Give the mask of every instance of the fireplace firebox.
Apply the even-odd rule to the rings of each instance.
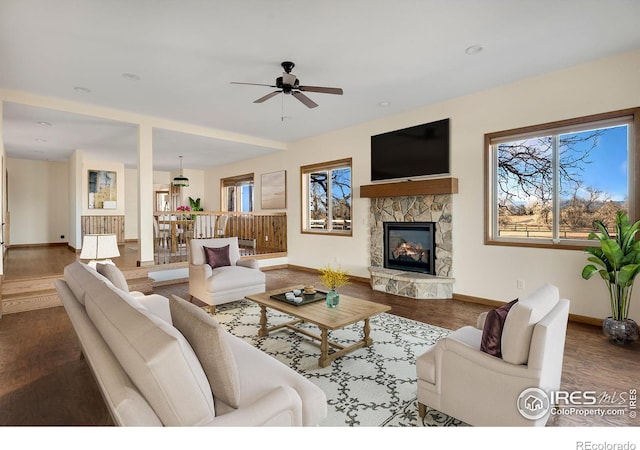
[[[384,240],[383,244],[384,252],[384,268],[435,275],[435,230],[436,224],[432,222],[384,222]]]

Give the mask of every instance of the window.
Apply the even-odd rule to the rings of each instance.
[[[223,211],[249,212],[253,211],[254,176],[253,173],[227,178],[221,180],[222,190],[222,199],[221,203]]]
[[[640,118],[640,109],[631,109],[485,135],[486,159],[486,196],[488,210],[485,227],[485,240],[486,244],[515,245],[565,248],[583,248],[594,243],[586,239],[593,228],[593,221],[599,219],[613,228],[616,210],[623,209],[633,218],[638,210],[635,184],[638,179],[635,166],[638,138],[636,131]]]
[[[351,167],[352,159],[346,159],[311,165],[301,167],[302,187],[302,231],[313,233],[326,233],[351,236],[351,208],[352,200]]]

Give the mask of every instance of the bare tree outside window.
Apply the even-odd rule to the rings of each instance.
[[[324,230],[328,229],[328,205],[327,201],[328,185],[328,172],[326,171],[309,174],[309,192],[310,196],[309,201],[309,205],[310,229],[320,229]]]
[[[511,140],[507,137],[502,137],[492,147],[495,154],[495,194],[494,213],[497,218],[497,237],[510,238],[584,240],[593,229],[593,221],[598,219],[613,226],[615,219],[615,212],[620,209],[628,211],[628,179],[629,141],[630,127],[628,119],[589,128],[582,125],[575,131],[565,128]]]
[[[341,164],[329,163],[324,167],[320,164],[302,168],[303,182],[306,186],[307,202],[303,207],[306,212],[305,224],[303,228],[307,231],[320,231],[342,233],[351,231],[351,210],[352,198],[350,159],[347,166],[345,161],[340,161]]]

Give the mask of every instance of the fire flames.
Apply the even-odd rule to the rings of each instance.
[[[428,263],[429,261],[429,250],[424,248],[420,243],[415,244],[406,242],[402,242],[393,250],[392,255],[395,260],[411,260],[409,261]]]

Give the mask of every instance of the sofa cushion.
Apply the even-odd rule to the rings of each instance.
[[[527,364],[534,326],[551,311],[559,301],[559,292],[557,287],[549,284],[545,284],[534,292],[520,299],[510,310],[504,324],[501,343],[502,349],[502,357],[504,361],[514,364]]]
[[[206,281],[207,290],[211,292],[220,292],[234,289],[245,288],[252,285],[265,284],[265,275],[262,271],[239,266],[218,267]]]
[[[252,404],[264,396],[266,392],[270,392],[282,386],[287,386],[295,390],[302,401],[302,421],[304,426],[317,425],[327,416],[327,399],[323,390],[308,379],[288,366],[263,351],[259,351],[248,342],[227,332],[225,337],[237,363],[241,389],[240,394],[240,410],[244,407]]]
[[[105,263],[96,263],[96,270],[110,281],[111,281],[114,286],[126,292],[129,292],[128,284],[124,275],[120,269],[113,264]]]
[[[213,269],[219,267],[230,266],[229,251],[229,245],[219,247],[203,247],[205,256],[206,263]]]
[[[87,290],[98,288],[106,281],[106,278],[100,274],[93,268],[79,261],[77,261],[64,267],[64,278],[76,298],[81,304],[85,305],[85,294]]]
[[[170,307],[173,324],[185,337],[190,344],[199,360],[209,381],[210,386],[214,396],[217,400],[221,400],[233,408],[238,408],[240,394],[239,375],[234,357],[224,337],[225,331],[216,320],[200,308],[193,304],[177,296],[173,295],[170,301]]]
[[[186,426],[208,424],[215,416],[213,398],[207,378],[193,350],[187,341],[176,328],[148,311],[132,296],[116,288],[110,283],[103,280],[98,288],[87,289],[85,296],[87,313],[105,341],[127,374],[149,403],[165,426]]]
[[[509,311],[518,300],[516,299],[497,308],[489,311],[486,316],[484,323],[480,349],[484,352],[496,357],[502,358],[502,345],[501,343],[504,324]]]

